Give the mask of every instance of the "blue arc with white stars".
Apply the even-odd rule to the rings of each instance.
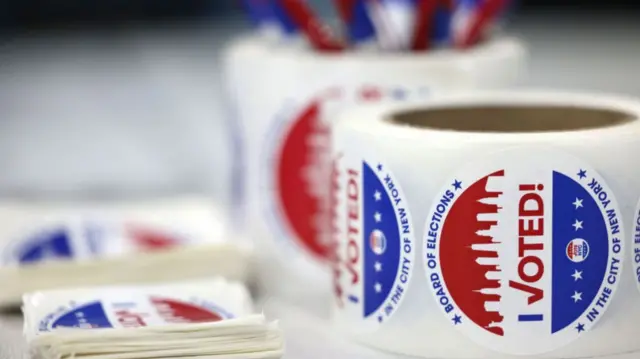
[[[379,313],[385,302],[396,288],[395,282],[401,259],[401,241],[400,228],[397,221],[393,199],[387,190],[384,180],[386,175],[382,164],[371,166],[364,160],[362,166],[363,220],[362,242],[363,246],[363,284],[364,290],[363,317],[375,315],[380,322],[385,318]]]
[[[609,247],[609,236],[605,219],[597,202],[579,181],[587,179],[587,171],[581,168],[572,178],[559,172],[553,172],[552,245],[552,294],[551,329],[553,333],[560,331],[573,323],[590,309],[592,301],[597,297],[607,271]],[[572,259],[569,255],[569,247],[575,257],[574,249],[578,249],[578,257]],[[584,330],[584,325],[574,328],[580,332]]]

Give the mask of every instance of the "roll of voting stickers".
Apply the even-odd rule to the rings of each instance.
[[[389,104],[349,110],[339,115],[332,130],[335,165],[334,183],[334,320],[336,327],[358,341],[386,351],[427,358],[510,359],[522,357],[556,359],[581,358],[636,359],[640,352],[636,326],[640,318],[637,284],[640,261],[637,228],[640,171],[629,155],[640,151],[640,104],[637,100],[584,94],[511,91],[507,93],[454,95],[411,104]]]

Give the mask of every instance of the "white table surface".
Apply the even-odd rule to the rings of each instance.
[[[218,85],[217,52],[236,26],[218,24],[214,26],[189,26],[169,32],[144,29],[72,35],[63,32],[56,34],[25,34],[4,42],[0,50],[0,168],[11,168],[0,177],[0,192],[38,189],[66,194],[82,185],[91,190],[116,187],[128,190],[151,186],[155,188],[194,188],[207,191],[221,203],[226,203],[229,183],[229,140],[221,120],[225,115]],[[640,58],[640,23],[620,18],[559,18],[548,15],[543,17],[520,19],[513,24],[511,32],[521,35],[530,44],[532,57],[527,86],[611,92],[640,96],[640,71],[636,71]],[[385,356],[350,344],[326,328],[326,314],[318,310],[295,310],[273,302],[266,310],[281,319],[288,338],[287,359],[338,359],[381,358]],[[22,355],[21,318],[3,314],[0,318],[0,359],[16,359]]]

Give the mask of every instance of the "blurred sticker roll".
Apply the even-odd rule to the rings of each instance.
[[[248,275],[250,247],[233,237],[226,223],[226,219],[209,198],[192,196],[150,199],[150,200],[65,202],[55,201],[7,201],[0,204],[0,282],[2,286],[0,293],[0,305],[18,304],[23,293],[38,290],[95,285],[138,283],[151,283],[162,281],[207,278],[217,275],[244,281]]]
[[[481,88],[502,88],[513,84],[521,76],[526,57],[525,46],[518,39],[497,37],[466,51],[448,49],[436,50],[426,53],[381,53],[358,51],[337,54],[317,53],[294,37],[277,42],[251,35],[232,43],[225,54],[225,67],[230,93],[244,132],[245,191],[246,227],[260,248],[259,281],[265,291],[294,297],[329,293],[329,276],[330,235],[328,231],[328,163],[331,121],[334,115],[345,108],[386,102],[428,99],[432,96]]]
[[[640,152],[640,100],[582,94],[513,91],[450,96],[406,104],[388,104],[348,110],[339,115],[333,127],[333,238],[335,242],[333,320],[335,327],[357,341],[382,350],[426,358],[582,358],[640,352],[635,330],[640,317],[634,247],[635,211],[640,192],[640,171],[629,154]]]

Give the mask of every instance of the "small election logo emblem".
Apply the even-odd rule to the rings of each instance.
[[[338,198],[335,205],[341,208],[336,212],[342,212],[340,223],[343,226],[335,231],[334,236],[345,236],[337,241],[341,244],[336,252],[337,261],[334,273],[337,299],[341,304],[341,309],[351,313],[355,322],[370,328],[374,328],[387,320],[396,311],[404,297],[412,272],[414,260],[414,235],[407,203],[399,184],[388,169],[377,162],[370,162],[352,158],[341,161],[336,173],[338,185],[333,187],[334,197]]]
[[[619,209],[613,194],[596,171],[572,157],[558,152],[547,153],[532,149],[513,149],[508,152],[495,154],[489,160],[475,162],[457,173],[434,200],[425,228],[425,257],[428,279],[436,300],[452,324],[477,342],[498,351],[526,355],[550,351],[567,344],[591,328],[604,314],[616,290],[622,268],[623,232]]]
[[[228,318],[226,314],[192,303],[170,298],[160,297],[147,297],[142,300],[138,299],[124,300],[98,300],[62,309],[53,316],[45,320],[44,330],[48,330],[63,327],[68,327],[85,329],[108,328],[132,328],[166,324],[215,322]]]
[[[371,232],[369,238],[370,246],[373,253],[380,255],[384,254],[386,247],[386,238],[383,231],[376,229]]]
[[[585,239],[577,238],[570,241],[567,245],[567,257],[572,261],[577,263],[582,262],[586,259],[589,253],[589,246]]]

